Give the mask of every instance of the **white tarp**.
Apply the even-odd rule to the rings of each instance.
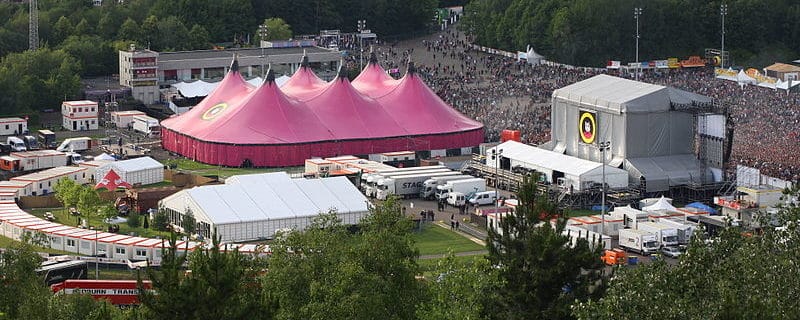
[[[99,155],[95,157],[94,156],[94,160],[102,160],[110,161],[114,161],[118,160],[114,157],[106,153],[103,153]]]
[[[740,70],[736,77],[736,81],[740,83],[741,84],[756,84],[757,82],[756,80],[745,73],[744,70]]]
[[[219,82],[209,83],[201,80],[190,82],[182,82],[173,84],[172,87],[176,88],[180,92],[182,96],[189,98],[206,96],[218,86]],[[246,82],[255,87],[260,86],[263,82],[263,78],[259,77],[254,78],[246,81]],[[275,79],[276,84],[280,87],[284,85],[291,77],[284,75]]]
[[[667,199],[663,196],[662,196],[657,202],[651,205],[643,207],[642,210],[651,212],[656,211],[677,211],[677,209],[669,203]]]

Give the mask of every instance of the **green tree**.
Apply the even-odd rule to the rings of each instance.
[[[399,204],[394,198],[372,209],[371,214],[359,223],[359,233],[350,233],[334,212],[322,214],[313,220],[312,224],[303,231],[293,231],[284,237],[280,237],[273,243],[269,271],[264,280],[265,298],[278,308],[276,318],[287,319],[348,319],[352,318],[371,319],[381,318],[396,319],[412,319],[420,299],[420,283],[414,279],[419,270],[416,262],[417,252],[410,237],[411,223],[401,212]]]
[[[140,28],[136,21],[129,17],[120,27],[117,33],[117,40],[127,40],[129,41],[134,40],[140,40]]]
[[[497,280],[495,269],[490,266],[487,260],[482,258],[461,262],[455,259],[455,255],[449,254],[446,258],[439,261],[433,278],[427,281],[427,290],[429,294],[429,298],[423,301],[417,309],[417,319],[424,320],[437,320],[460,319],[469,320],[484,319],[484,313],[482,301],[484,297],[484,293],[495,285],[493,281]]]
[[[117,66],[117,60],[114,54],[114,51],[109,42],[102,40],[101,36],[89,35],[71,36],[61,43],[61,48],[82,62],[83,68],[82,75],[93,76],[104,75],[118,71]]]
[[[191,209],[187,209],[185,213],[183,214],[181,222],[181,226],[183,229],[185,234],[190,235],[191,235],[195,232],[196,226],[196,222],[195,218]]]
[[[158,211],[155,215],[152,222],[152,226],[155,230],[160,231],[168,231],[169,223],[168,217],[164,211],[165,210],[158,210]]]
[[[571,247],[569,236],[562,234],[566,221],[557,209],[556,204],[549,202],[545,195],[538,194],[536,183],[538,179],[535,173],[525,178],[518,195],[520,204],[513,212],[506,215],[500,220],[498,228],[503,232],[495,232],[495,228],[490,228],[487,241],[488,259],[497,269],[499,283],[485,292],[487,298],[483,300],[486,314],[491,319],[561,319],[568,318],[570,314],[570,306],[575,300],[582,301],[588,298],[598,282],[603,265],[600,260],[600,248],[590,246],[584,238]],[[555,219],[555,226],[551,225],[551,219]]]
[[[687,319],[779,319],[800,317],[800,304],[789,292],[798,292],[800,285],[797,279],[800,275],[800,208],[797,204],[798,187],[796,185],[787,196],[794,197],[795,203],[784,206],[778,216],[780,228],[766,227],[760,235],[746,236],[739,227],[729,227],[718,236],[705,241],[701,236],[694,237],[686,253],[680,257],[680,263],[671,267],[661,262],[630,268],[619,269],[611,281],[607,293],[603,298],[573,305],[574,315],[580,319],[645,319],[649,317]]]
[[[208,31],[203,27],[197,24],[194,24],[189,32],[189,45],[191,49],[196,50],[208,49],[210,41],[209,42],[210,37]]]
[[[66,177],[58,180],[53,188],[55,193],[55,197],[63,204],[65,208],[75,207],[77,205],[80,195],[81,190],[81,186],[79,185],[73,180]]]
[[[45,47],[35,51],[26,51],[7,55],[0,62],[0,92],[5,93],[0,96],[0,105],[3,105],[3,112],[10,114],[35,111],[47,108],[57,108],[65,98],[70,99],[75,98],[81,85],[79,75],[82,65],[73,57],[61,50],[52,50]]]
[[[142,305],[145,318],[154,319],[272,319],[271,312],[259,298],[263,293],[258,281],[258,274],[267,267],[263,258],[241,254],[236,250],[222,252],[218,237],[214,237],[211,248],[199,248],[193,251],[188,258],[188,264],[192,274],[184,275],[183,266],[187,258],[178,251],[176,234],[173,233],[169,240],[170,245],[165,251],[160,270],[150,268],[146,271],[156,291],[153,295],[148,292],[142,295]]]
[[[79,197],[77,205],[78,210],[81,214],[85,216],[96,215],[102,215],[104,207],[108,204],[101,199],[95,190],[88,186],[83,186],[79,192]]]
[[[33,245],[26,238],[21,242],[16,242],[2,252],[0,252],[0,274],[3,280],[0,286],[0,312],[4,313],[9,319],[20,319],[27,318],[28,314],[25,305],[30,301],[45,302],[49,294],[48,288],[44,284],[44,279],[38,276],[34,270],[41,265],[41,257],[36,253]]]
[[[290,26],[281,18],[270,18],[264,20],[263,25],[266,25],[267,31],[267,37],[263,40],[286,40],[292,38],[292,31]],[[261,35],[259,30],[256,30],[255,34],[257,35],[256,39],[261,41]]]
[[[52,39],[53,43],[51,44],[55,45],[60,43],[68,37],[73,34],[74,28],[71,21],[66,16],[61,16],[57,21],[54,26],[54,30]]]
[[[154,15],[149,16],[142,22],[139,35],[140,35],[139,42],[146,44],[150,47],[159,39],[158,28],[159,19]]]
[[[142,218],[140,214],[136,212],[130,212],[128,217],[127,220],[128,226],[132,228],[137,228],[141,226],[142,224]]]
[[[169,16],[157,22],[158,33],[157,31],[158,37],[153,40],[153,46],[157,49],[168,51],[184,50],[189,49],[189,31],[181,21],[176,16]]]
[[[78,36],[89,35],[93,33],[93,30],[90,25],[88,21],[84,18],[75,26],[73,34]]]

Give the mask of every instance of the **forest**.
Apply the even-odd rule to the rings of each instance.
[[[81,77],[103,76],[118,73],[117,50],[126,49],[132,43],[158,51],[210,49],[215,45],[225,47],[250,45],[255,42],[258,26],[268,19],[281,18],[294,35],[318,34],[320,29],[339,29],[343,32],[355,32],[358,20],[367,19],[367,28],[387,39],[423,34],[433,20],[433,11],[440,4],[435,0],[390,0],[368,1],[344,0],[273,0],[269,1],[247,0],[146,0],[104,1],[102,6],[94,7],[91,0],[38,0],[40,50],[28,53],[28,3],[0,2],[0,92],[6,93],[0,97],[0,103],[4,106],[0,114],[15,115],[57,107],[63,99],[78,98]]]
[[[725,19],[725,49],[730,51],[732,62],[736,65],[760,68],[778,61],[791,61],[800,58],[800,2],[792,0],[658,0],[645,1],[625,0],[472,0],[465,8],[466,12],[462,27],[475,35],[476,42],[486,46],[512,51],[523,51],[528,44],[550,60],[580,66],[602,67],[609,60],[635,61],[636,43],[636,21],[633,8],[642,8],[639,18],[640,60],[643,61],[704,54],[704,48],[721,48],[721,3],[728,4]]]

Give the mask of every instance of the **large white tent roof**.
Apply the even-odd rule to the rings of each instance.
[[[681,90],[607,75],[599,75],[553,91],[553,97],[575,102],[596,109],[618,113],[665,111],[670,109],[670,103],[689,104],[695,101],[700,102],[711,102],[708,98]]]
[[[580,176],[593,170],[601,167],[602,163],[587,160],[555,152],[539,148],[518,142],[514,141],[507,141],[497,146],[496,148],[502,149],[502,156],[508,158],[562,172],[569,175]],[[607,174],[620,173],[624,173],[624,170],[606,165]]]
[[[108,164],[119,170],[126,172],[132,172],[149,169],[159,168],[163,168],[164,165],[150,157],[141,157],[138,158],[120,161],[112,162]]]
[[[184,192],[215,224],[223,224],[312,216],[334,209],[340,214],[368,211],[366,198],[344,177],[335,177],[309,180],[305,179],[292,179],[284,172],[234,176],[229,178],[224,185],[194,187]]]
[[[218,86],[220,82],[206,82],[201,80],[190,82],[181,82],[170,85],[178,90],[183,96],[189,98],[206,96]],[[262,77],[256,77],[246,81],[251,85],[256,87],[261,85],[264,80]],[[280,87],[284,85],[290,78],[290,77],[283,75],[275,79],[275,83]]]

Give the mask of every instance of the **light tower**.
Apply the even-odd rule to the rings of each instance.
[[[360,58],[359,56],[360,64],[359,70],[363,69],[363,35],[364,31],[366,28],[366,20],[358,20],[358,26],[357,24],[358,30],[359,44]]]
[[[720,62],[720,67],[724,69],[724,58],[725,54],[724,54],[725,32],[725,16],[727,15],[728,5],[723,3],[720,7],[721,20],[722,24],[721,39]]]
[[[38,23],[38,11],[37,0],[29,0],[29,50],[34,51],[38,49],[39,42]]]
[[[637,65],[636,70],[636,80],[638,80],[639,76],[639,70],[641,66],[639,59],[639,41],[640,37],[639,30],[639,17],[642,13],[642,8],[637,7],[635,8],[634,9],[634,17],[636,21],[636,61]]]

